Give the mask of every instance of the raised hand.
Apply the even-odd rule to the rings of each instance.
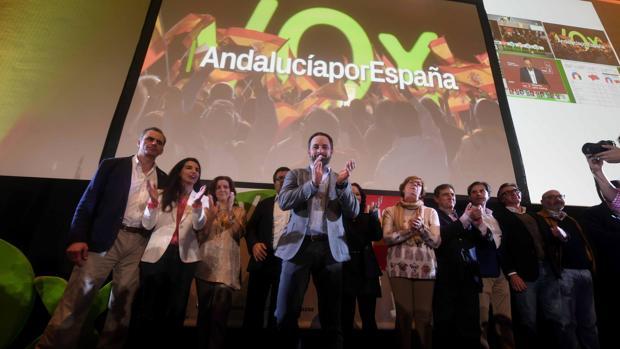
[[[421,230],[423,226],[423,221],[422,217],[418,217],[414,219],[410,219],[409,223],[410,229],[413,232],[417,232]]]
[[[471,202],[470,203],[469,202],[464,210],[464,214],[470,216],[471,214],[472,208],[473,206]]]
[[[159,194],[157,188],[157,186],[153,183],[149,182],[151,181],[147,179],[146,185],[149,196],[151,202],[155,204],[158,204],[158,198]]]
[[[598,159],[605,161],[609,163],[619,163],[620,161],[620,148],[617,147],[612,145],[602,145],[602,147],[607,149],[607,150],[600,153],[595,154],[594,156]]]
[[[600,158],[594,155],[587,155],[587,161],[592,173],[595,173],[602,172],[603,160]]]
[[[202,205],[202,199],[206,191],[206,185],[201,186],[201,187],[194,200],[193,205],[194,206]]]
[[[209,206],[206,213],[209,220],[210,220],[214,219],[217,215],[219,211],[219,205],[216,205],[214,202],[212,195],[209,194],[207,197],[208,197],[208,200]]]
[[[482,216],[482,208],[479,206],[473,206],[470,212],[470,217],[474,226],[478,227],[483,223]]]
[[[378,210],[378,207],[376,203],[375,202],[371,202],[373,203],[366,205],[364,213],[372,213]]]
[[[472,206],[470,210],[469,215],[473,222],[474,221],[478,221],[482,219],[482,211],[480,206]]]
[[[381,207],[382,203],[383,196],[379,196],[377,202],[373,202],[369,205],[367,205],[367,212],[370,213],[378,212],[380,207]]]
[[[227,210],[230,212],[232,212],[233,204],[234,206],[235,197],[235,193],[231,191],[229,194],[227,202]]]
[[[356,164],[354,160],[348,160],[346,164],[344,169],[343,169],[338,173],[337,180],[337,184],[343,184],[350,176],[352,172],[355,168]]]
[[[319,186],[322,180],[323,174],[323,166],[322,161],[321,161],[323,156],[319,155],[314,162],[313,166],[312,183],[317,187]]]
[[[469,222],[473,222],[475,226],[479,226],[480,222],[481,224],[481,219],[478,221],[474,220],[474,217],[471,216],[476,214],[473,213],[475,205],[474,207],[472,204],[473,203],[468,203],[461,217],[461,218],[465,217]]]

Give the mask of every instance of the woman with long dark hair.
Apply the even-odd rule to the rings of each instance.
[[[196,265],[200,259],[197,232],[203,228],[207,221],[202,202],[206,187],[202,186],[197,193],[193,189],[200,178],[201,166],[196,158],[185,158],[177,163],[170,172],[168,185],[161,194],[148,183],[150,197],[141,222],[145,228],[153,231],[141,260],[140,269],[141,288],[139,301],[140,307],[138,322],[141,334],[145,334],[139,341],[148,340],[157,346],[165,344],[167,339],[175,340],[182,329],[189,292]]]
[[[362,323],[362,328],[365,333],[377,330],[375,315],[376,299],[382,295],[379,280],[381,273],[371,242],[381,240],[383,236],[379,219],[378,206],[366,207],[366,194],[358,183],[351,183],[351,189],[360,204],[360,213],[354,219],[344,218],[345,235],[351,259],[343,264],[342,326],[345,337],[350,337],[353,326],[356,302],[357,303]]]
[[[232,303],[233,291],[241,289],[240,278],[241,269],[240,262],[240,248],[239,243],[245,224],[245,212],[243,208],[235,204],[236,189],[231,178],[226,176],[218,176],[209,184],[209,208],[207,212],[207,222],[201,234],[201,244],[200,251],[201,261],[198,265],[196,273],[196,280],[199,303],[197,323],[199,330],[200,347],[217,348],[224,348],[224,339],[227,322]]]

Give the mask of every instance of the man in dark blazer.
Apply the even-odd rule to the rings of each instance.
[[[275,310],[281,267],[281,259],[274,255],[275,248],[278,240],[286,226],[290,216],[290,212],[281,210],[279,206],[275,204],[285,178],[290,169],[286,167],[280,167],[273,173],[273,180],[276,196],[267,198],[259,202],[252,216],[246,226],[246,240],[250,258],[247,269],[249,273],[249,277],[243,325],[245,329],[258,330],[264,327],[264,312],[267,296],[271,295],[269,302],[269,313],[267,325],[268,329],[275,329]]]
[[[541,85],[549,85],[544,75],[540,69],[533,67],[531,60],[528,58],[523,58],[524,66],[520,68],[520,81],[525,83],[529,83]]]
[[[327,134],[320,131],[310,136],[308,143],[308,152],[310,163],[308,167],[290,171],[286,177],[278,200],[282,210],[292,210],[290,220],[285,231],[279,240],[275,254],[283,260],[279,286],[276,313],[277,324],[282,333],[284,347],[295,347],[297,343],[297,324],[310,275],[312,275],[318,298],[319,317],[322,328],[330,338],[326,344],[332,347],[341,348],[343,344],[341,326],[342,262],[350,259],[342,220],[344,215],[352,218],[358,215],[359,205],[352,191],[348,179],[355,166],[354,160],[349,160],[344,169],[337,173],[328,167],[333,149],[333,139]]]
[[[138,153],[131,157],[107,159],[102,162],[79,202],[72,221],[69,236],[69,245],[66,251],[68,257],[75,265],[63,296],[38,343],[36,348],[77,348],[82,325],[85,320],[92,302],[103,283],[112,270],[113,277],[108,315],[97,347],[122,348],[127,334],[131,312],[131,306],[138,284],[139,262],[148,241],[148,232],[140,225],[150,192],[165,184],[167,175],[155,166],[155,160],[163,151],[166,138],[160,129],[152,127],[144,130],[138,142]]]
[[[481,289],[481,282],[478,264],[475,251],[475,242],[481,239],[480,232],[475,226],[482,223],[481,211],[469,205],[464,213],[460,217],[455,209],[456,200],[453,187],[449,184],[443,184],[436,187],[434,191],[434,199],[438,206],[437,212],[440,220],[441,236],[441,244],[435,251],[438,266],[433,299],[433,348],[469,348],[476,349],[480,348],[480,334],[479,293]]]

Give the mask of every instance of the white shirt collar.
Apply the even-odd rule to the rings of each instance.
[[[525,214],[526,212],[526,207],[522,206],[516,207],[510,206],[506,206],[507,209],[512,212],[518,214]]]
[[[328,176],[331,171],[331,168],[328,166],[324,166],[324,173],[323,171],[322,181],[324,181],[327,176]],[[314,171],[314,163],[311,163],[309,167],[311,175]],[[325,170],[326,168],[327,170],[326,172]]]
[[[151,174],[155,169],[156,168],[156,164],[154,161],[152,168],[146,173],[145,174],[142,170],[142,167],[139,159],[137,155],[135,155],[133,156],[134,166],[135,168],[138,172],[147,176]]]

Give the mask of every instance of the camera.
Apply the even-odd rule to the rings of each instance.
[[[590,155],[599,153],[607,150],[609,149],[604,148],[603,145],[608,145],[615,146],[614,142],[610,140],[602,140],[596,143],[585,143],[582,147],[582,151],[584,155]]]

